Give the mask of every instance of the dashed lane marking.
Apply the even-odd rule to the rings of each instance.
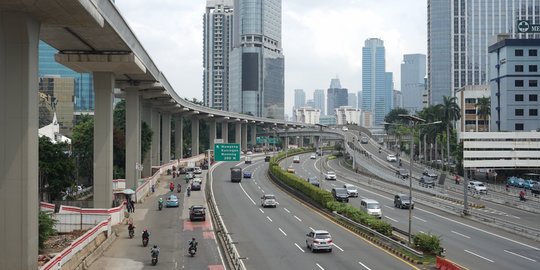
[[[336,244],[334,242],[333,246],[334,246],[339,249],[339,250],[343,252],[344,250]]]
[[[506,252],[513,255],[526,259],[533,262],[536,262],[536,260],[532,259],[522,255],[506,250],[503,250]]]
[[[294,243],[297,248],[304,253],[306,252],[296,243]]]
[[[241,183],[239,184],[241,188],[245,194],[254,205],[256,205],[255,201],[250,197],[243,187]]]
[[[268,216],[265,217],[271,222],[273,222],[273,220]]]
[[[280,228],[278,228],[282,234],[284,234],[286,236],[288,235]]]
[[[476,256],[485,260],[493,263],[494,261],[492,260],[477,254],[472,252],[468,250],[463,250],[466,252],[472,255]]]
[[[298,221],[302,222],[302,220],[295,215],[294,214],[294,219],[295,217]]]
[[[464,237],[468,239],[472,238],[471,237],[457,232],[452,230],[451,231],[451,232],[457,235]]]
[[[361,262],[357,262],[366,269],[368,270],[372,270],[371,269]]]

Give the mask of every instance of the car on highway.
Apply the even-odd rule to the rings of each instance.
[[[328,180],[337,180],[336,173],[332,171],[328,171],[325,175],[325,179]]]
[[[433,180],[436,180],[438,178],[438,174],[435,172],[431,170],[426,170],[423,172],[423,176],[425,176],[433,178]]]
[[[517,176],[512,176],[507,178],[507,184],[511,186],[518,187],[523,187],[524,181],[526,181],[522,178],[516,177]]]
[[[329,232],[324,230],[311,230],[306,236],[306,244],[307,248],[314,252],[318,250],[327,250],[328,252],[332,252],[333,242],[332,238]]]
[[[201,190],[202,182],[200,181],[196,181],[196,180],[195,178],[193,182],[192,180],[190,187],[191,187],[191,191],[199,191]]]
[[[402,209],[406,208],[407,210],[410,206],[411,209],[414,209],[414,203],[409,196],[410,195],[402,194],[396,194],[394,197],[394,207]]]
[[[295,173],[295,169],[292,165],[287,168],[287,172],[295,174],[293,173]]]
[[[536,196],[540,195],[540,182],[536,182],[535,185],[534,183],[531,189],[531,193],[535,195]]]
[[[469,190],[475,193],[482,194],[486,194],[488,193],[487,188],[484,184],[483,182],[477,181],[470,181],[467,187],[468,189]]]
[[[178,173],[181,174],[186,174],[187,172],[186,168],[185,167],[181,167],[178,169]]]
[[[409,176],[409,170],[402,168],[401,168],[397,170],[396,173],[397,176],[403,179],[407,179]]]
[[[250,155],[246,155],[245,158],[245,164],[252,164],[252,156]]]
[[[342,131],[348,131],[348,127],[344,126],[342,127]]]
[[[368,144],[369,140],[367,137],[361,137],[360,141],[362,145],[363,144]]]
[[[300,163],[300,156],[294,156],[293,159],[293,163]]]
[[[189,180],[194,178],[194,174],[191,172],[189,172],[185,174],[184,179],[188,179]]]
[[[386,158],[388,162],[397,162],[397,159],[396,155],[390,154],[386,156]]]
[[[278,204],[274,195],[270,194],[264,194],[261,198],[261,205],[263,208],[268,207],[272,207],[276,208]]]
[[[271,158],[271,156],[265,156],[265,162],[269,162]]]
[[[346,188],[333,188],[331,192],[335,200],[339,202],[349,202],[349,195]]]
[[[377,200],[369,199],[362,199],[361,202],[361,207],[360,207],[363,211],[372,216],[374,216],[380,219],[382,218],[382,211],[379,202],[375,201]]]
[[[346,184],[342,187],[346,189],[349,196],[350,197],[358,197],[358,191],[356,187],[354,185],[350,184]]]
[[[422,175],[419,181],[420,186],[424,187],[433,188],[435,186],[435,182],[433,178],[425,175]]]
[[[317,154],[313,153],[310,155],[310,159],[316,159],[316,155]]]
[[[167,207],[179,207],[179,201],[176,195],[170,195],[167,199],[165,205]]]
[[[307,180],[310,184],[316,186],[316,187],[320,187],[320,183],[317,178],[318,177],[308,177]]]
[[[205,221],[206,216],[205,213],[205,207],[201,205],[192,205],[189,209],[189,211],[190,221],[199,220]]]
[[[193,169],[193,173],[196,174],[202,174],[202,169],[199,167],[194,167]]]
[[[537,183],[538,183],[537,181],[526,179],[528,180],[524,180],[523,188],[528,189],[532,189],[533,186]]]
[[[243,178],[252,178],[252,173],[253,172],[249,171],[244,170],[243,173]]]

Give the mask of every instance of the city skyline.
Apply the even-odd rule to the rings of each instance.
[[[306,89],[307,94],[316,89],[327,89],[329,79],[338,74],[344,86],[354,92],[361,91],[361,47],[365,39],[374,36],[385,40],[387,49],[387,70],[394,72],[395,84],[399,85],[399,71],[403,53],[427,53],[426,29],[427,7],[425,1],[414,1],[408,4],[398,0],[380,2],[342,1],[332,2],[320,0],[283,1],[282,33],[283,51],[286,57],[285,80],[285,112],[290,112],[293,106],[294,89]],[[156,4],[152,2],[137,0],[116,0],[116,5],[149,53],[181,97],[203,99],[203,83],[202,79],[203,57],[203,19],[207,1],[169,1]],[[341,18],[349,18],[350,22],[344,22]],[[352,36],[348,33],[359,33]]]

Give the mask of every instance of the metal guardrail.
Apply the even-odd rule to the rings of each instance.
[[[245,266],[242,261],[244,258],[240,256],[238,251],[235,245],[237,243],[232,240],[231,236],[226,227],[220,213],[211,189],[211,184],[213,180],[212,175],[209,170],[207,177],[208,180],[205,189],[206,196],[208,208],[215,226],[214,230],[223,248],[226,252],[227,260],[231,268],[237,270],[246,270]]]
[[[408,251],[421,258],[423,258],[424,254],[420,251],[418,251],[402,243],[391,238],[372,229],[360,223],[354,221],[334,211],[333,215],[338,217],[342,219],[355,226],[362,228],[362,230],[368,231],[370,233],[382,239],[392,246],[402,248],[407,250]]]
[[[508,231],[520,234],[520,235],[528,237],[538,241],[540,240],[540,229],[526,226],[513,222],[500,219],[480,213],[476,212],[472,212],[471,214],[473,218],[477,218],[483,220],[484,222],[488,222],[496,225]]]

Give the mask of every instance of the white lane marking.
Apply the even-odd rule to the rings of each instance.
[[[391,218],[387,216],[384,216],[387,218],[397,223],[398,223],[398,220]]]
[[[273,222],[271,218],[269,216],[265,217],[271,222]]]
[[[264,211],[260,208],[259,207],[260,212],[264,214]]]
[[[423,222],[428,222],[426,220],[419,218],[415,216],[412,217]]]
[[[324,270],[324,268],[320,265],[317,263],[315,264],[322,270]]]
[[[245,163],[246,162],[241,162],[237,164],[233,167],[237,167],[240,166],[240,165]]]
[[[296,243],[294,243],[296,247],[302,251],[304,253],[306,252]]]
[[[291,213],[287,208],[283,208],[286,212]]]
[[[258,189],[262,189],[260,188],[262,187],[258,186],[257,185]]]
[[[470,237],[466,235],[459,233],[455,231],[451,230],[451,232],[460,236],[464,237],[468,239],[470,239]]]
[[[250,197],[243,187],[241,183],[239,183],[240,186],[243,191],[247,197],[251,200],[254,205],[256,205],[255,201]]]
[[[286,236],[288,235],[280,228],[278,228],[281,232],[282,233]]]
[[[344,250],[336,244],[334,242],[333,246],[334,246],[343,252]]]
[[[264,190],[261,189],[261,192],[264,193],[265,193]]]
[[[506,252],[513,255],[526,259],[533,262],[536,262],[536,260],[532,259],[516,253],[506,250],[503,250]]]
[[[331,184],[331,186],[335,187],[336,185],[335,184]]]
[[[371,269],[361,262],[357,262],[365,268],[365,269],[370,270],[371,270]]]
[[[295,217],[298,221],[302,222],[302,220],[295,215],[294,214],[294,219]]]
[[[494,261],[482,256],[467,250],[463,250],[466,252],[473,255],[483,259],[485,260],[493,263]]]
[[[310,230],[314,231],[314,230],[311,226],[310,228],[309,226]]]
[[[382,205],[385,207],[389,209],[393,209],[393,207],[390,207],[386,205]]]

